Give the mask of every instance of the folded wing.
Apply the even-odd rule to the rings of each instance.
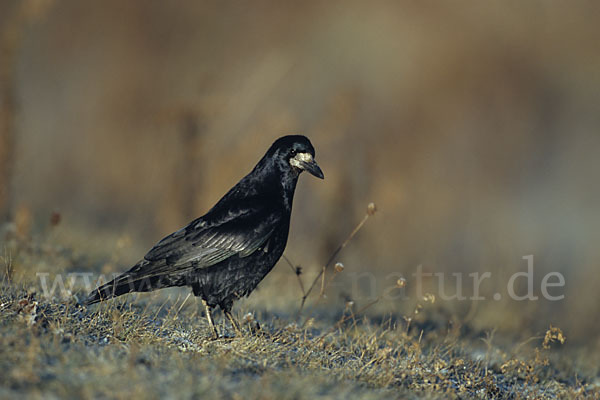
[[[163,274],[179,274],[191,269],[204,268],[214,265],[232,256],[247,257],[253,253],[268,241],[281,220],[281,214],[276,212],[277,209],[255,201],[251,206],[241,207],[235,210],[229,210],[225,213],[219,213],[218,210],[213,210],[204,216],[192,222],[185,227],[164,238],[153,247],[143,258],[149,263],[140,263],[136,272],[135,267],[131,271],[147,277]]]

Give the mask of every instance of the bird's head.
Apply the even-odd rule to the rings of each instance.
[[[322,171],[315,160],[315,150],[308,138],[301,135],[289,135],[280,138],[274,142],[268,152],[273,158],[277,159],[279,165],[286,169],[290,169],[297,174],[306,171],[318,178],[323,179],[324,176]]]

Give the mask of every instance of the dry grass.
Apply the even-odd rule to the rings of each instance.
[[[600,312],[598,227],[600,223],[598,172],[600,71],[598,2],[468,2],[464,4],[395,1],[376,6],[361,1],[299,3],[266,1],[249,8],[244,2],[102,2],[16,0],[0,2],[0,130],[0,193],[0,215],[9,211],[14,223],[7,237],[0,226],[0,397],[144,397],[305,398],[389,397],[472,398],[600,398]],[[87,310],[76,305],[84,289],[76,284],[54,298],[44,298],[36,272],[49,273],[49,279],[69,271],[108,274],[126,269],[156,240],[204,212],[251,167],[278,135],[302,132],[312,139],[327,178],[324,184],[302,180],[295,200],[288,265],[279,265],[249,298],[236,304],[238,318],[253,311],[263,330],[243,337],[210,341],[201,306],[187,293],[170,290],[122,298]],[[444,302],[430,298],[386,303],[384,289],[358,279],[364,270],[387,288],[415,290],[409,275],[417,265],[442,273],[492,272],[488,295],[500,290],[510,275],[522,270],[522,255],[536,256],[536,283],[547,272],[563,272],[567,281],[562,302]],[[367,198],[377,198],[382,213],[328,269],[309,261],[326,259],[354,223],[351,218]]]
[[[7,373],[0,375],[0,394],[4,397],[39,397],[128,398],[141,395],[152,398],[209,396],[213,398],[388,398],[392,397],[447,398],[599,398],[598,371],[582,368],[581,353],[563,346],[565,339],[560,329],[552,327],[538,337],[500,337],[492,331],[479,331],[454,319],[432,298],[424,299],[410,313],[381,316],[367,304],[359,309],[348,303],[345,309],[334,310],[314,297],[302,316],[296,319],[297,308],[283,305],[280,313],[264,308],[246,309],[248,303],[241,303],[235,311],[244,322],[245,337],[234,337],[230,326],[221,326],[224,338],[209,341],[209,329],[194,298],[172,291],[163,291],[148,295],[128,296],[90,308],[79,307],[77,300],[83,293],[81,288],[50,298],[43,298],[39,283],[32,279],[33,271],[51,263],[61,272],[96,269],[103,263],[76,254],[74,250],[49,244],[14,239],[5,243],[0,305],[0,368]],[[277,291],[269,289],[252,294],[258,305],[278,301]],[[344,269],[337,265],[322,282],[322,292],[328,292],[328,282]],[[255,315],[260,322],[261,330],[256,332]],[[248,311],[256,312],[251,316],[241,317]]]

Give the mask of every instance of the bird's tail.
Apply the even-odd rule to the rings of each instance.
[[[143,260],[134,266],[131,270],[120,275],[113,280],[93,290],[83,302],[84,305],[89,305],[126,294],[132,292],[146,292],[168,286],[179,286],[178,282],[166,275],[155,275],[149,274],[146,268],[150,262]]]
[[[113,280],[97,288],[89,294],[87,298],[84,302],[85,305],[89,305],[128,293],[139,291],[147,291],[151,290],[148,286],[148,290],[139,290],[150,285],[144,285],[138,288],[136,286],[135,278],[128,273],[124,273]]]

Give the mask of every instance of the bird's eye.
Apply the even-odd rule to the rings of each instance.
[[[296,155],[297,153],[298,152],[294,149],[292,149],[290,154],[291,154],[292,157]]]

